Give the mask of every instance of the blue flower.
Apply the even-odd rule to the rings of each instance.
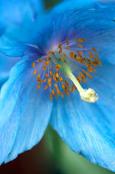
[[[43,136],[49,122],[53,129],[57,131],[59,135],[68,145],[74,152],[79,153],[94,163],[98,164],[115,172],[115,131],[114,127],[115,121],[114,117],[115,113],[114,103],[115,101],[115,89],[113,84],[115,79],[115,55],[114,51],[115,39],[115,12],[115,3],[89,3],[82,6],[74,2],[67,1],[56,7],[43,18],[32,23],[27,23],[22,29],[12,28],[3,35],[0,41],[0,47],[3,53],[12,57],[21,57],[17,64],[11,69],[9,80],[2,86],[0,97],[0,164],[10,161],[16,158],[18,154],[30,149],[40,141]],[[83,90],[89,88],[89,90]]]

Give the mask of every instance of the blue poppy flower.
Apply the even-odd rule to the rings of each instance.
[[[115,89],[113,84],[115,79],[115,55],[114,51],[115,41],[115,3],[92,3],[78,6],[78,3],[67,1],[54,8],[50,13],[39,21],[27,25],[21,29],[12,28],[3,35],[0,41],[0,47],[3,53],[9,56],[16,57],[21,57],[17,64],[11,70],[9,80],[2,86],[0,97],[0,164],[10,161],[16,158],[18,154],[30,149],[40,141],[43,136],[49,122],[53,129],[57,131],[59,135],[68,145],[73,151],[82,155],[92,162],[100,165],[113,171],[115,171],[115,133],[114,125],[115,121],[114,117],[115,113],[114,103],[115,101]]]

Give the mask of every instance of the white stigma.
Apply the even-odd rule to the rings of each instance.
[[[80,95],[82,100],[90,103],[94,103],[98,100],[98,96],[93,89],[89,88],[90,89],[85,90],[82,92],[80,92]]]
[[[63,67],[65,71],[64,70],[65,73],[68,77],[74,84],[79,92],[80,96],[83,101],[91,103],[95,103],[98,99],[98,96],[93,89],[89,88],[90,89],[83,89],[82,87],[76,78],[73,74],[70,68],[66,63]]]

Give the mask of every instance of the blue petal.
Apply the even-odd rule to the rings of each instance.
[[[72,94],[68,97],[66,96],[62,99],[55,100],[53,105],[53,109],[50,121],[50,123],[55,130],[57,131],[60,136],[68,145],[71,149],[77,153],[79,153],[88,159],[92,162],[100,165],[105,168],[107,168],[110,170],[115,171],[115,131],[114,127],[115,123],[115,109],[114,105],[115,101],[115,89],[113,83],[115,80],[115,65],[103,64],[98,73],[94,78],[88,85],[90,87],[95,89],[99,96],[99,100],[94,104],[89,104],[81,100],[79,96],[77,91]]]
[[[46,48],[51,49],[56,44],[58,48],[58,44],[61,43],[67,39],[81,38],[86,39],[87,43],[87,48],[94,47],[97,49],[102,60],[112,63],[115,63],[115,58],[114,60],[115,54],[114,48],[115,44],[115,21],[114,23],[115,15],[115,3],[92,3],[88,6],[78,8],[76,2],[73,6],[73,2],[67,1],[68,2],[63,2],[61,5],[57,6],[53,9],[46,20],[45,25],[43,25],[40,38],[39,33],[38,34],[39,37],[37,45],[45,49]]]
[[[9,73],[11,69],[17,62],[20,58],[20,57],[15,58],[17,57],[13,58],[15,57],[10,57],[6,56],[1,53],[0,54],[0,85],[5,81],[8,79],[9,75]]]
[[[22,22],[25,15],[25,14],[29,14],[33,21],[34,20],[39,16],[37,15],[41,14],[44,10],[44,5],[42,1],[43,0],[19,0],[21,1],[17,0],[9,0],[11,1],[7,0],[1,0],[0,3],[0,22],[2,25],[6,25],[6,26],[12,23],[18,24],[18,25]]]
[[[20,61],[15,65],[10,74],[9,80],[4,84],[1,91],[0,100],[0,152],[1,150],[0,157],[0,164],[4,163],[2,162],[7,162],[17,157],[18,154],[30,149],[39,142],[43,135],[48,123],[50,116],[52,107],[52,103],[53,102],[49,101],[49,96],[47,92],[42,89],[38,92],[36,88],[37,86],[37,82],[36,78],[33,74],[33,70],[31,67],[32,60],[35,55],[30,55],[26,56]],[[30,60],[26,60],[29,58],[30,56]]]

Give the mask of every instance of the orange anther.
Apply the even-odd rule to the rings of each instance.
[[[69,45],[69,40],[67,38],[66,41],[67,45]]]
[[[61,98],[63,98],[63,93],[61,91]]]
[[[67,46],[66,49],[69,49],[69,46]]]
[[[54,96],[54,92],[55,93],[53,89],[51,91]]]
[[[34,73],[35,76],[37,74],[37,70],[35,68]]]
[[[77,38],[76,40],[75,38],[74,41],[78,42]]]
[[[76,58],[76,54],[73,50],[71,53],[70,51],[70,55],[74,60]]]
[[[78,39],[78,41],[82,42],[86,42],[86,40],[84,39]]]
[[[83,46],[81,44],[77,44],[78,47],[82,48]]]
[[[55,82],[54,85],[57,89],[58,87],[56,83]]]
[[[47,84],[50,86],[51,88],[51,82]]]
[[[69,91],[68,93],[67,89],[65,89],[65,94],[69,96]]]
[[[66,57],[66,55],[67,54],[63,53],[63,56]]]
[[[51,77],[53,74],[51,70],[50,73]]]
[[[54,95],[57,99],[57,93],[54,93]]]
[[[37,80],[39,80],[40,76],[40,74],[37,75]]]
[[[51,54],[55,53],[52,51],[47,52],[50,54]]]
[[[59,74],[57,72],[56,75],[57,79],[59,76]]]
[[[50,95],[50,99],[53,100],[53,97],[51,93]]]
[[[46,80],[48,79],[44,79],[44,82],[48,81]]]
[[[99,59],[99,57],[96,53],[95,55],[95,58],[98,59]]]
[[[97,50],[95,48],[91,49],[95,52],[97,52]]]
[[[37,85],[37,90],[39,90],[40,89],[40,85]]]
[[[62,88],[65,89],[67,87],[63,84],[62,83]]]
[[[81,70],[90,78],[88,79],[92,79],[91,75],[86,71],[85,70]]]
[[[77,79],[80,84],[81,82],[81,77],[79,76],[78,75]]]
[[[52,78],[51,77],[48,79],[48,83],[51,83]]]
[[[44,65],[43,68],[44,72],[46,69],[46,67]]]
[[[43,80],[38,80],[38,83],[43,83]]]
[[[35,68],[35,62],[32,63],[32,68]]]
[[[69,86],[69,91],[72,92],[72,88],[70,87]]]
[[[37,62],[43,62],[43,60],[42,59],[38,59]]]
[[[60,59],[63,61],[64,61],[64,59],[61,55]]]
[[[67,86],[69,86],[69,84],[66,80],[64,81]]]
[[[49,76],[47,72],[46,74],[46,78]]]
[[[60,95],[60,92],[58,88],[56,88],[57,94]]]
[[[63,81],[62,77],[59,77],[60,82],[63,83]]]
[[[44,89],[46,90],[48,87],[48,85],[46,85]]]

